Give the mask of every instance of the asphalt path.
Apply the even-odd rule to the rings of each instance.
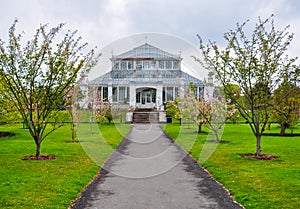
[[[100,172],[99,176],[89,185],[72,207],[75,209],[83,208],[94,209],[178,209],[220,209],[227,208],[229,209],[244,208],[232,200],[227,190],[218,183],[184,151],[171,139],[165,134],[159,125],[155,124],[134,124],[131,130],[126,136],[116,150],[105,164]]]

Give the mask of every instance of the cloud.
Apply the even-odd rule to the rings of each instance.
[[[298,1],[280,0],[254,0],[250,1],[230,0],[212,0],[208,1],[190,0],[150,0],[88,0],[84,1],[80,0],[53,0],[49,1],[39,0],[29,0],[25,1],[13,0],[2,2],[0,10],[1,17],[0,20],[1,25],[0,38],[7,36],[8,29],[16,16],[20,21],[18,28],[29,34],[33,33],[40,23],[49,23],[52,27],[61,22],[67,22],[67,27],[73,30],[78,29],[81,36],[92,46],[96,45],[101,48],[115,40],[129,35],[141,33],[154,32],[170,34],[186,40],[198,47],[198,40],[196,35],[200,34],[204,40],[215,40],[222,45],[223,41],[223,33],[231,29],[235,28],[235,24],[250,19],[253,25],[257,20],[258,16],[264,18],[270,16],[271,13],[275,14],[276,25],[282,27],[289,24],[291,25],[291,31],[295,33],[295,38],[293,44],[293,54],[299,54],[300,50],[300,20],[299,15],[300,4]]]

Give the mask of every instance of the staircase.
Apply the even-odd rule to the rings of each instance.
[[[155,110],[151,109],[139,109],[134,112],[133,113],[133,123],[159,123],[159,112]]]

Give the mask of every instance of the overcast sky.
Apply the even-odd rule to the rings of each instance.
[[[223,33],[235,28],[237,22],[243,22],[248,19],[253,23],[257,22],[259,16],[264,19],[272,14],[275,15],[275,23],[278,29],[282,29],[286,24],[291,26],[290,31],[296,33],[289,52],[293,56],[300,55],[300,0],[8,0],[1,0],[0,15],[0,37],[5,39],[9,28],[15,18],[19,19],[18,28],[27,34],[31,34],[41,23],[49,23],[52,27],[64,21],[71,30],[78,29],[81,36],[92,46],[97,46],[101,48],[118,39],[135,34],[144,33],[160,33],[169,34],[185,40],[198,48],[198,44],[197,33],[205,40],[214,40],[221,44],[223,40]],[[151,40],[147,40],[151,45]]]

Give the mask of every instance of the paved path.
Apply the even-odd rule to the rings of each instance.
[[[227,193],[221,186],[211,179],[205,171],[179,147],[170,139],[165,135],[159,125],[149,124],[135,124],[132,129],[127,135],[101,171],[101,175],[92,183],[82,195],[73,208],[106,209],[188,209],[211,208],[215,209],[222,208],[241,208],[238,204],[234,203]]]

